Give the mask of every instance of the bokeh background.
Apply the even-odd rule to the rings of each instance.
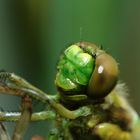
[[[49,93],[55,93],[56,91],[54,84],[54,80],[56,72],[55,67],[60,54],[64,48],[71,44],[82,40],[96,43],[97,44],[102,44],[105,50],[113,55],[119,63],[120,71],[120,79],[126,83],[129,88],[130,94],[130,101],[139,114],[140,112],[140,72],[140,67],[139,63],[140,57],[140,8],[139,9],[140,1],[136,0],[119,0],[115,1],[109,0],[47,0],[22,0],[24,1],[16,0],[0,0],[0,69],[4,69],[8,71],[13,72],[25,78],[36,86]],[[0,106],[5,110],[12,110],[14,111],[19,109],[20,99],[16,97],[1,95],[0,98]],[[50,124],[41,122],[31,124],[26,135],[25,139],[29,139],[32,135],[37,134],[44,136],[47,134]],[[6,123],[11,134],[13,130],[13,123]],[[44,108],[38,103],[34,103],[35,108]]]

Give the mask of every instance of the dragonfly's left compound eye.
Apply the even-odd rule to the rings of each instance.
[[[76,45],[73,45],[69,47],[64,51],[64,53],[60,58],[60,60],[57,66],[58,72],[56,76],[56,80],[55,82],[58,88],[64,91],[66,95],[67,94],[76,94],[77,92],[81,92],[81,88],[86,86],[88,83],[93,71],[95,62],[94,63],[94,58],[90,55],[89,54],[84,52],[80,47]]]
[[[69,47],[65,50],[63,55],[60,58],[60,60],[57,67],[58,72],[57,73],[55,83],[59,90],[64,96],[79,95],[83,95],[83,94],[93,99],[102,98],[104,97],[112,90],[116,83],[118,76],[118,67],[116,61],[109,55],[99,48],[94,44],[89,43],[85,42],[80,42]]]

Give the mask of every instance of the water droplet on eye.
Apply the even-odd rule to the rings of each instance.
[[[104,68],[101,64],[98,68],[98,73],[101,74],[103,73],[104,69]]]

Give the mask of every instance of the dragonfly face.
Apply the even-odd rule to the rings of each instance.
[[[89,43],[85,42],[79,42],[67,48],[61,56],[57,68],[58,71],[56,77],[55,83],[59,90],[64,95],[69,96],[67,95],[72,95],[76,97],[75,95],[80,95],[84,94],[88,98],[92,98],[93,100],[98,98],[102,98],[106,96],[114,87],[116,84],[118,77],[118,66],[116,61],[108,54],[104,51],[99,48],[94,44]]]
[[[0,71],[0,92],[17,96],[24,98],[28,97],[46,104],[49,107],[40,112],[33,112],[29,118],[31,121],[48,120],[53,119],[56,123],[56,129],[50,133],[49,140],[78,140],[76,139],[85,140],[94,140],[98,139],[103,140],[139,140],[140,127],[140,122],[139,118],[137,114],[131,106],[123,94],[126,93],[124,85],[117,82],[118,78],[118,65],[114,58],[98,47],[94,44],[86,42],[80,42],[74,44],[67,48],[61,56],[59,62],[57,66],[57,73],[55,83],[60,93],[61,94],[49,95],[37,88],[16,74],[3,71]],[[22,115],[25,113],[15,112],[9,112],[11,113],[0,111],[0,121],[15,121],[19,120],[19,123],[17,125],[17,130],[24,130],[23,128],[27,126],[27,123],[24,123],[22,118],[27,118]],[[32,113],[28,112],[25,107],[25,112]],[[72,105],[75,107],[68,108]]]

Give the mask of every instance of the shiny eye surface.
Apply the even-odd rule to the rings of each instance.
[[[104,97],[113,89],[116,84],[118,77],[118,67],[116,61],[109,55],[105,53],[104,53],[97,56],[96,61],[95,68],[92,75],[90,80],[89,83],[87,91],[87,93],[90,97],[95,98],[100,98]]]
[[[114,58],[99,48],[94,44],[86,42],[79,42],[67,48],[61,56],[59,62],[57,66],[57,73],[55,83],[58,88],[59,91],[64,95],[85,95],[89,98],[95,99],[102,98],[109,94],[109,92],[113,89],[116,84],[118,77],[118,65]]]

